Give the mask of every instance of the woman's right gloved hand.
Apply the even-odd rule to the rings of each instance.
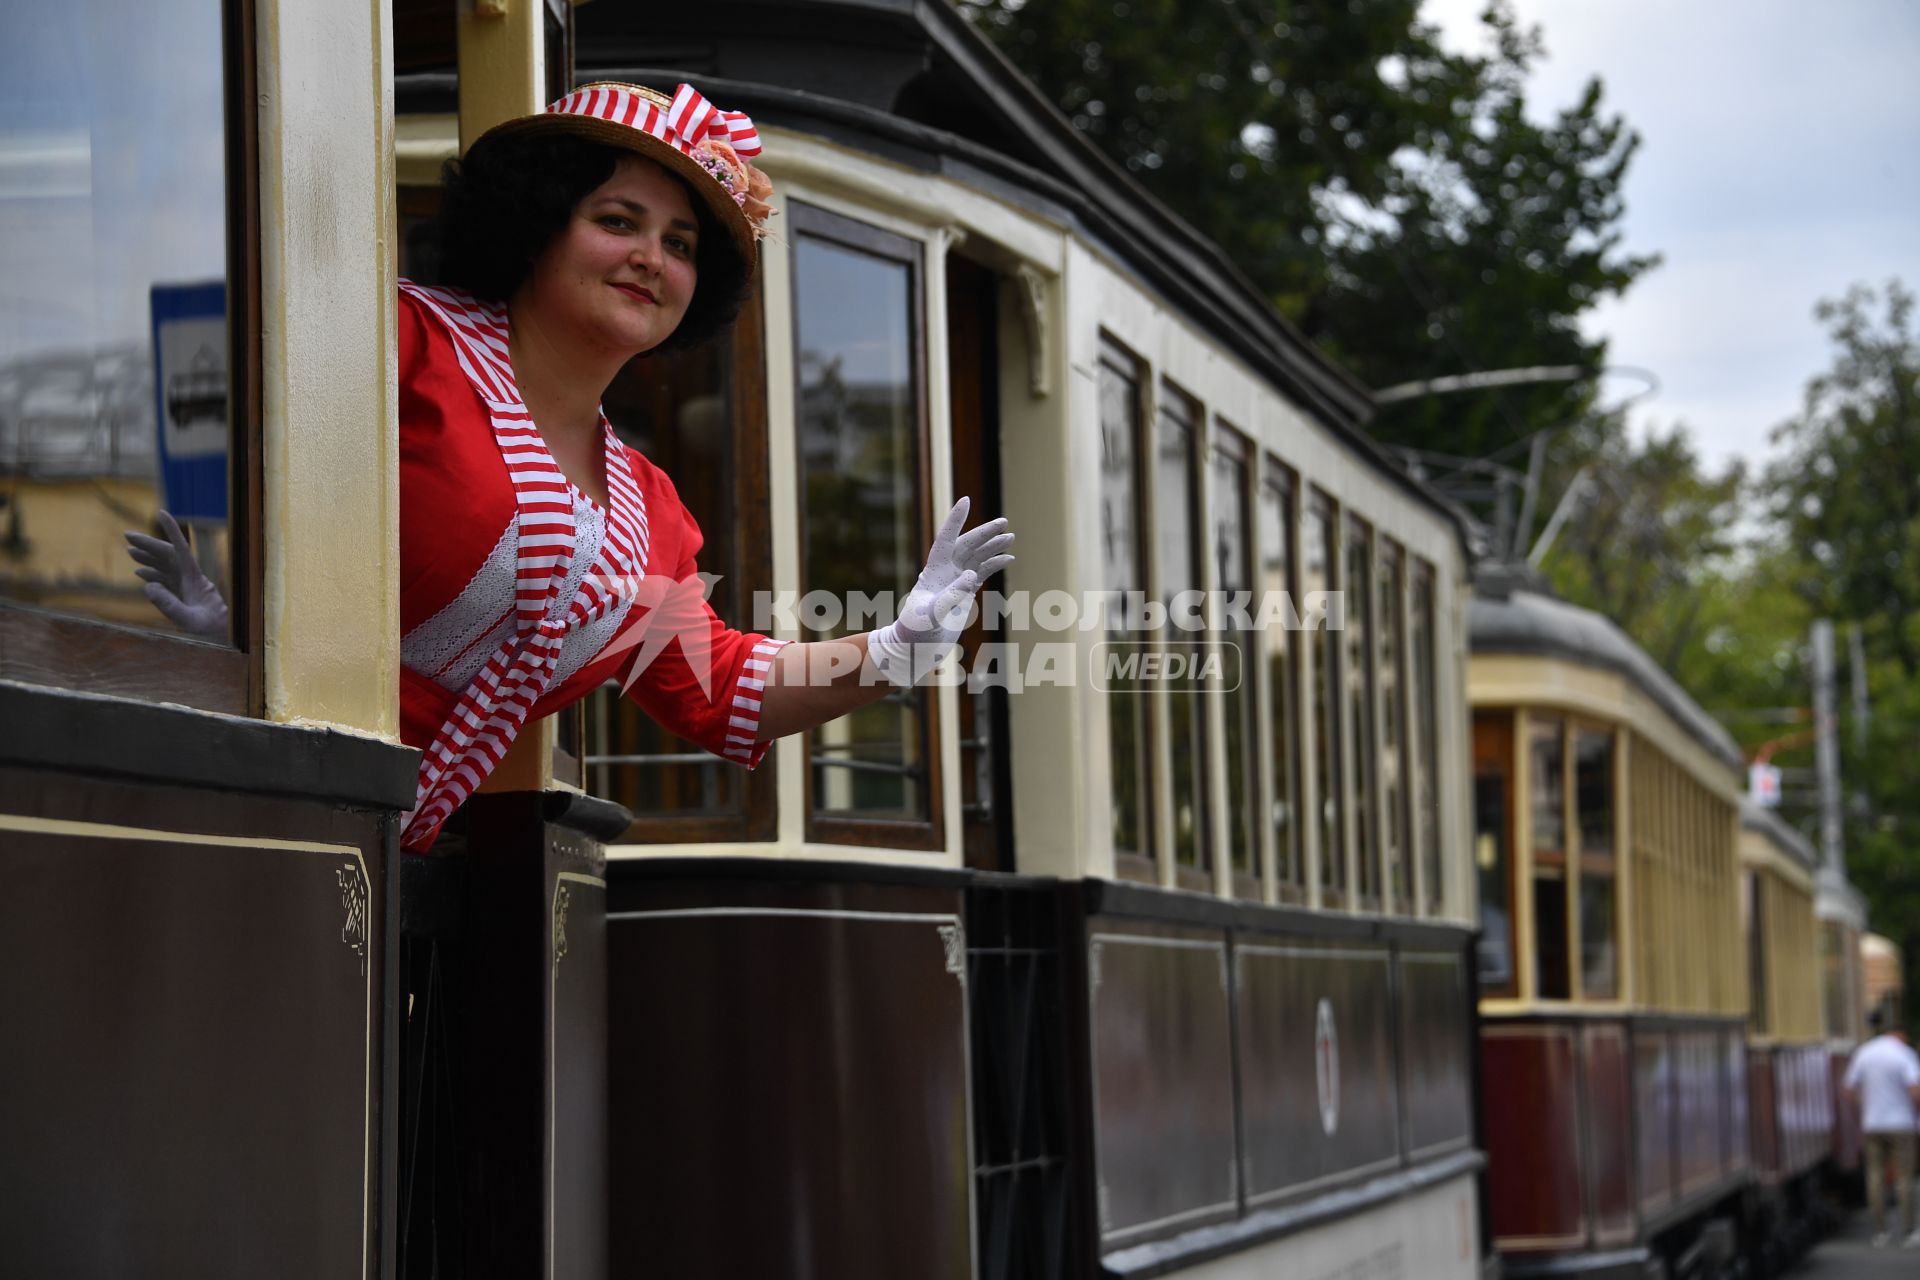
[[[971,499],[959,498],[936,536],[926,564],[900,608],[895,622],[868,634],[867,652],[875,667],[894,685],[911,686],[934,670],[956,644],[980,585],[1015,559],[1008,551],[1015,539],[1003,516],[962,534]]]
[[[223,597],[201,569],[178,524],[168,511],[160,510],[156,518],[167,539],[163,540],[129,530],[125,532],[129,555],[139,564],[135,574],[146,583],[143,592],[156,609],[186,632],[203,638],[224,641],[229,638],[229,609]]]

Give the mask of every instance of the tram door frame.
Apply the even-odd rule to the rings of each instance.
[[[973,497],[970,525],[1000,514],[1004,508],[1000,460],[999,357],[998,325],[1000,290],[1012,286],[993,268],[950,251],[944,257],[952,493]],[[957,734],[960,758],[961,843],[965,866],[972,871],[1015,871],[1008,692],[1003,686],[974,692],[959,688]],[[1004,616],[989,629],[983,611],[962,634],[961,651],[964,669],[972,671],[981,645],[1007,642]],[[989,582],[984,592],[1009,590],[1004,576]]]

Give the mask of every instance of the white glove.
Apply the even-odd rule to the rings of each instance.
[[[1015,539],[1002,516],[961,534],[970,506],[970,498],[962,497],[954,506],[936,536],[926,564],[904,601],[894,622],[867,635],[867,651],[876,668],[893,684],[909,687],[937,667],[956,644],[981,583],[1015,559],[1006,552]]]
[[[134,571],[146,583],[143,592],[156,609],[187,633],[224,642],[229,638],[229,614],[226,602],[201,569],[178,524],[165,509],[157,513],[166,541],[131,531],[125,531],[129,555],[141,566]]]

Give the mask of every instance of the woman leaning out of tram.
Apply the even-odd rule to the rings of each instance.
[[[709,341],[729,328],[750,287],[772,188],[750,161],[760,144],[744,114],[717,111],[686,85],[671,100],[635,85],[586,85],[542,112],[496,126],[447,167],[442,200],[440,285],[401,282],[398,314],[402,597],[402,738],[425,753],[402,846],[420,852],[493,768],[527,720],[563,709],[613,678],[671,732],[751,768],[773,739],[843,715],[924,674],[951,648],[980,583],[1007,563],[1013,536],[998,519],[964,532],[967,498],[948,514],[920,575],[889,626],[851,638],[790,645],[728,628],[707,606],[695,568],[702,535],[665,474],[617,438],[599,405],[606,387],[633,356]],[[156,605],[187,627],[200,590],[183,547],[140,538],[133,549]]]

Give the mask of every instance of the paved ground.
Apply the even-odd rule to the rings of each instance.
[[[1862,1209],[1853,1215],[1843,1229],[1817,1247],[1790,1275],[1792,1280],[1889,1280],[1895,1277],[1920,1280],[1920,1249],[1910,1250],[1895,1248],[1875,1250],[1871,1243],[1873,1233],[1870,1216]]]

